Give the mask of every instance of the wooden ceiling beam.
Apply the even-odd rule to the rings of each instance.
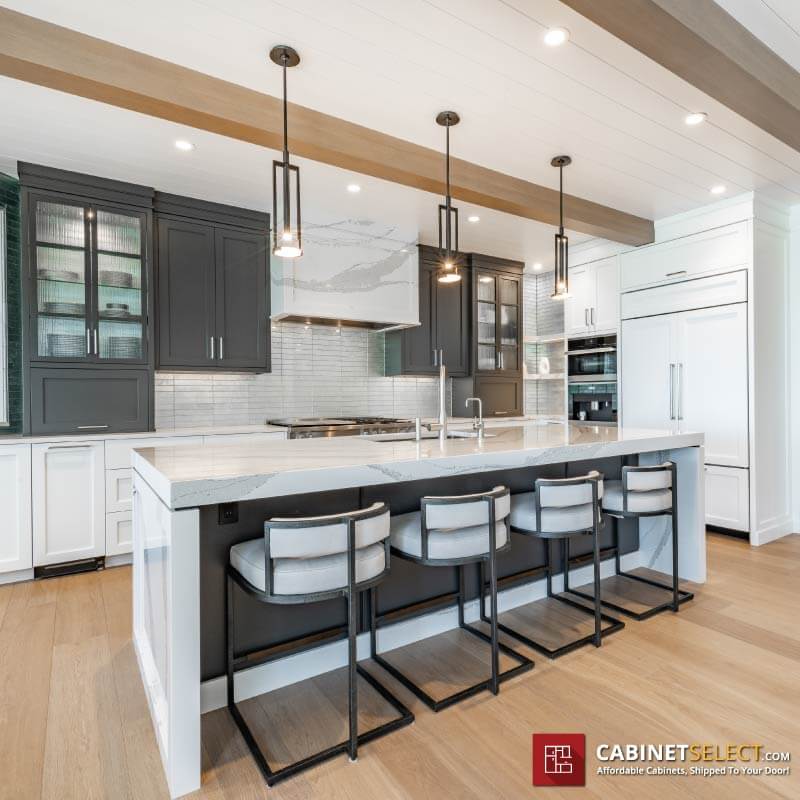
[[[712,0],[565,0],[561,1],[566,5],[792,148],[800,152],[800,74]]]
[[[0,74],[277,150],[282,144],[282,111],[280,99],[109,42],[0,7]],[[444,194],[442,153],[296,104],[290,104],[290,147],[292,154],[437,194]],[[452,194],[456,199],[550,224],[558,223],[558,191],[459,159],[452,159]],[[565,224],[569,229],[632,245],[654,241],[653,221],[570,195],[565,197]]]

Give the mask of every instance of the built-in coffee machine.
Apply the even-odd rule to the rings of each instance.
[[[581,389],[590,391],[570,391],[569,402],[569,416],[571,420],[580,421],[617,424],[617,414],[616,391],[594,391],[600,387],[588,386],[582,386]]]

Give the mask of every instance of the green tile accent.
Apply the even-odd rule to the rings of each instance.
[[[7,228],[6,232],[7,250],[6,257],[7,277],[9,378],[9,394],[10,428],[0,428],[0,438],[3,434],[20,432],[22,425],[22,333],[21,298],[22,263],[21,243],[20,186],[16,179],[0,173],[0,206],[5,206]]]

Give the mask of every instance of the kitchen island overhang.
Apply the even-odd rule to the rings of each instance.
[[[219,654],[224,570],[231,544],[261,535],[264,517],[272,515],[333,513],[384,498],[395,513],[405,513],[425,494],[471,491],[504,481],[515,492],[530,490],[536,476],[558,477],[598,468],[613,479],[623,463],[651,464],[671,459],[677,464],[681,578],[701,583],[705,580],[705,544],[702,434],[635,430],[572,424],[528,424],[492,429],[485,438],[411,441],[377,441],[364,438],[276,441],[267,448],[242,445],[209,448],[177,447],[134,452],[134,634],[136,649],[172,795],[184,795],[200,786],[200,714],[224,704],[223,649]],[[266,662],[237,675],[236,698],[248,697],[343,665],[344,642],[330,641],[313,649]],[[640,522],[626,520],[619,529],[624,568],[645,566],[670,574],[669,524],[661,517]],[[281,607],[244,610],[243,652],[310,632],[308,618]],[[448,570],[414,570],[394,558],[384,602],[391,608],[402,605],[404,599],[436,594],[429,574]],[[382,651],[455,627],[455,614],[440,611],[380,631]],[[539,563],[538,544],[515,540],[504,567],[507,573]],[[542,597],[540,579],[501,592],[501,611]],[[220,525],[218,505],[236,502],[239,520],[236,525]],[[343,609],[322,607],[314,624],[334,625]],[[469,607],[477,619],[478,605],[474,599]],[[572,571],[578,586],[582,568]]]

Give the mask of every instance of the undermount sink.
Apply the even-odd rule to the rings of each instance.
[[[416,441],[416,437],[414,433],[400,433],[398,434],[380,434],[368,437],[370,440],[378,442],[397,442]],[[447,432],[447,439],[479,439],[477,431],[467,430],[452,430]],[[435,431],[434,432],[424,431],[421,436],[421,440],[434,440],[439,438],[439,433]],[[482,438],[492,438],[498,435],[493,433],[484,433]]]

